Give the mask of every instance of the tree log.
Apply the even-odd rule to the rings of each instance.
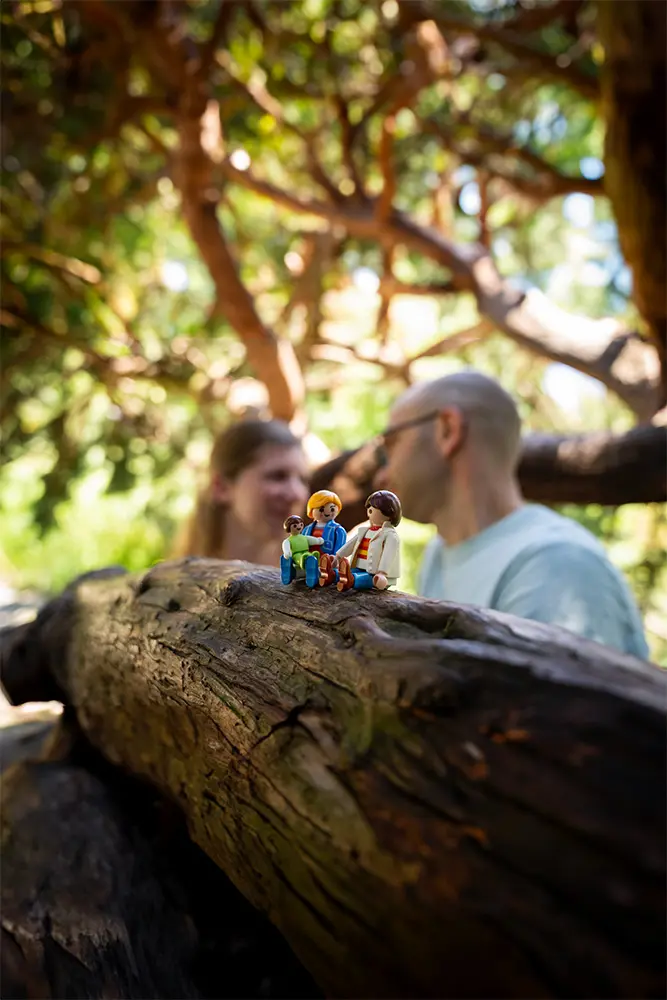
[[[170,998],[318,997],[320,992],[267,919],[252,908],[217,867],[188,839],[181,815],[155,791],[111,768],[87,745],[70,719],[47,721],[44,710],[0,729],[1,765],[9,770],[1,790],[3,875],[1,887],[2,918],[0,958],[3,997],[38,999],[72,997]]]
[[[110,761],[151,782],[180,806],[194,839],[254,905],[269,915],[328,996],[549,997],[658,997],[665,991],[665,674],[655,667],[551,628],[505,616],[392,594],[349,594],[280,586],[276,572],[208,559],[156,566],[144,576],[82,582],[32,625],[34,650],[46,616],[51,668],[86,734]],[[26,638],[4,662],[6,680]],[[61,622],[56,649],[53,621]]]

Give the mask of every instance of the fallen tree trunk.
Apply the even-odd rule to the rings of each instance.
[[[5,660],[3,681],[12,695],[12,666],[39,650],[42,622],[46,621],[51,669],[89,738],[109,760],[149,781],[180,805],[192,836],[255,906],[267,912],[328,996],[551,997],[658,997],[665,990],[665,676],[659,669],[556,630],[495,614],[391,594],[346,594],[281,587],[274,572],[206,559],[158,565],[144,576],[85,582],[69,591],[59,608],[46,609]]]
[[[5,772],[0,793],[3,869],[1,887],[0,971],[3,997],[58,1000],[65,997],[106,998],[177,998],[302,997],[311,1000],[321,994],[270,923],[243,898],[227,878],[187,837],[182,816],[154,790],[109,767],[84,741],[75,723],[43,710],[24,713],[15,710],[15,719],[0,729],[0,765]]]

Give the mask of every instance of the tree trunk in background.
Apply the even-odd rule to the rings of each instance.
[[[44,612],[5,660],[3,678],[11,695],[13,670],[47,643],[49,663],[85,734],[108,760],[146,780],[179,805],[194,839],[254,905],[269,915],[328,996],[549,997],[658,997],[665,992],[665,674],[649,665],[551,628],[503,616],[395,594],[347,594],[279,585],[275,573],[206,559],[157,566],[143,577],[84,582]]]
[[[518,473],[519,483],[526,499],[551,504],[568,503],[612,505],[646,502],[664,502],[667,498],[667,428],[660,426],[641,426],[621,435],[605,432],[596,432],[579,436],[565,436],[546,434],[531,434],[524,438]],[[315,470],[311,478],[312,491],[329,488],[338,493],[344,505],[339,520],[348,530],[366,519],[365,499],[372,492],[377,466],[374,446],[370,444],[358,449],[343,452]]]
[[[603,109],[606,125],[605,158],[605,189],[611,200],[618,227],[620,243],[624,256],[633,273],[634,298],[660,354],[662,373],[661,407],[667,403],[667,183],[667,72],[667,4],[658,0],[599,0],[597,7],[597,29],[605,51],[601,74]]]

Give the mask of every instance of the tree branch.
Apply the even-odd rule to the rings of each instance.
[[[553,4],[542,2],[531,8],[524,8],[503,24],[503,29],[521,32],[535,32],[561,18],[569,21],[583,5],[583,0],[557,0]]]
[[[201,81],[205,81],[215,58],[216,52],[226,35],[235,7],[235,0],[218,0],[219,5],[210,36],[207,41],[199,47],[199,59],[194,70]]]
[[[436,356],[457,351],[479,341],[493,332],[496,327],[487,320],[482,320],[469,328],[457,332],[441,339],[432,345],[409,358],[408,365],[423,358]]]
[[[89,284],[98,284],[102,277],[101,272],[93,265],[50,249],[32,244],[24,243],[20,241],[3,239],[0,244],[0,256],[6,256],[13,253],[17,253],[45,265],[46,267],[62,271]]]
[[[220,119],[217,104],[211,103],[204,117],[182,116],[178,122],[180,143],[175,158],[175,177],[183,199],[183,210],[195,242],[209,270],[216,289],[216,308],[226,318],[245,344],[249,363],[266,386],[273,415],[286,420],[292,419],[303,398],[303,380],[293,347],[288,340],[279,338],[263,324],[256,312],[252,298],[240,278],[217,215],[218,191],[214,182],[215,163],[211,155],[214,144],[204,140],[203,131]]]
[[[480,313],[523,347],[597,378],[616,393],[642,420],[649,420],[659,407],[659,359],[654,347],[612,319],[597,320],[574,316],[561,310],[536,288],[526,293],[517,291],[500,275],[489,253],[479,244],[456,245],[432,228],[421,226],[396,210],[384,224],[377,221],[371,203],[333,205],[299,198],[257,179],[250,171],[238,171],[226,160],[223,165],[224,173],[253,191],[293,210],[318,216],[343,225],[352,235],[383,241],[395,241],[421,253],[451,271],[451,284],[457,291],[469,291],[475,295]]]
[[[393,162],[393,141],[395,129],[395,116],[392,114],[385,117],[383,124],[379,148],[378,162],[383,178],[383,188],[376,202],[376,216],[379,222],[385,222],[389,217],[392,211],[394,198],[396,194],[397,185]]]
[[[523,491],[530,500],[551,503],[600,503],[608,505],[660,502],[667,500],[667,427],[641,426],[619,435],[608,432],[598,432],[574,437],[532,434],[525,439],[518,474]]]
[[[604,180],[564,174],[527,146],[518,144],[512,135],[504,135],[471,120],[469,114],[459,116],[454,122],[443,122],[434,117],[420,119],[424,131],[444,139],[446,146],[454,151],[460,159],[472,166],[482,167],[488,172],[501,178],[522,193],[544,200],[548,198],[579,192],[595,196],[604,194]],[[488,159],[488,154],[497,154],[510,160],[517,160],[529,167],[534,176],[521,175],[514,170],[502,168]]]
[[[588,70],[574,63],[568,64],[526,40],[520,33],[508,27],[498,27],[485,21],[473,22],[438,6],[433,8],[416,0],[411,0],[410,6],[415,17],[428,20],[433,19],[444,34],[470,34],[483,41],[495,43],[515,58],[522,74],[535,75],[571,86],[587,99],[597,101],[600,95],[598,78]]]
[[[570,437],[544,434],[530,434],[523,439],[518,475],[525,499],[547,503],[595,503],[610,506],[618,506],[628,503],[664,502],[667,498],[667,427],[651,426],[638,427],[620,436],[606,431]],[[348,529],[364,519],[364,500],[373,489],[378,468],[377,453],[372,441],[357,449],[344,452],[330,460],[315,471],[311,478],[311,489],[331,488],[338,493],[344,505],[341,520]]]

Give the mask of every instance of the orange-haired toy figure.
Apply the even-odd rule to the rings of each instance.
[[[337,494],[329,490],[321,490],[311,495],[308,501],[307,512],[309,517],[313,518],[312,523],[307,526],[302,534],[322,541],[319,550],[322,554],[328,556],[333,564],[333,558],[337,552],[346,542],[347,534],[344,528],[336,522],[335,518],[342,508],[342,502]],[[307,586],[313,588],[320,583],[320,557],[315,553],[304,556],[303,563]],[[295,578],[296,570],[293,560],[283,555],[281,559],[281,579],[284,584],[288,584]],[[330,583],[334,581],[333,572]]]

